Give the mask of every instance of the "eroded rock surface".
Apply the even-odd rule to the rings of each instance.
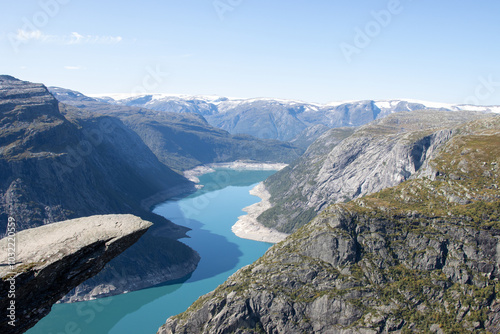
[[[7,237],[0,240],[0,246],[2,250],[7,250],[10,243],[16,243],[15,262],[11,267],[6,252],[0,252],[0,271],[2,295],[0,301],[3,316],[0,325],[1,333],[22,333],[31,327],[49,312],[52,305],[74,287],[100,271],[104,265],[138,240],[152,224],[132,215],[105,215],[87,217],[55,223],[19,232],[11,239]],[[8,324],[11,319],[5,317],[5,313],[12,300],[15,302],[15,327]],[[14,286],[15,296],[3,293],[12,290],[10,286]]]
[[[316,218],[267,252],[261,259],[237,272],[215,290],[196,301],[186,312],[170,318],[159,330],[159,334],[198,333],[423,333],[499,333],[500,302],[500,116],[461,125],[415,176],[397,186],[345,203],[333,205],[322,211]]]
[[[271,196],[270,202],[273,206],[258,217],[259,222],[268,227],[274,228],[282,232],[291,233],[311,220],[319,212],[331,204],[345,202],[394,186],[408,179],[423,167],[433,156],[435,151],[448,141],[452,136],[456,127],[468,121],[486,116],[477,113],[467,112],[415,111],[411,113],[397,113],[362,127],[351,134],[340,129],[329,130],[311,145],[303,156],[293,164],[268,178],[264,183]]]

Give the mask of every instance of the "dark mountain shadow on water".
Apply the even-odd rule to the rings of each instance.
[[[196,219],[187,218],[177,201],[171,201],[158,206],[155,210],[155,213],[168,218],[172,221],[191,229],[188,233],[189,237],[178,240],[194,249],[200,254],[201,259],[196,270],[189,275],[178,280],[165,282],[150,288],[108,298],[71,304],[66,304],[62,307],[56,304],[50,315],[39,323],[29,334],[52,334],[65,333],[74,330],[81,333],[108,333],[118,324],[145,305],[150,304],[170,294],[174,294],[187,282],[197,282],[214,277],[222,273],[236,269],[243,254],[238,245],[230,241],[225,237],[205,229],[205,224]],[[207,185],[207,191],[213,191],[215,187],[209,188],[210,182],[221,189],[231,186],[249,186],[260,181],[274,171],[264,171],[245,173],[252,178],[238,178],[235,171],[228,170],[228,174],[215,173],[203,175],[203,184]],[[156,239],[167,239],[172,232],[171,227],[156,223],[147,233],[150,237],[145,244]]]
[[[203,229],[204,224],[194,219],[185,219],[182,224],[192,229],[189,233],[191,238],[179,240],[199,252],[201,259],[196,270],[191,274],[181,279],[162,283],[153,287],[109,298],[110,302],[102,307],[106,308],[106,312],[98,312],[94,310],[101,308],[100,300],[88,302],[79,308],[84,311],[85,317],[78,319],[82,333],[108,333],[123,319],[137,311],[142,307],[175,292],[181,288],[183,284],[201,281],[207,279],[236,268],[240,258],[243,254],[237,244],[229,242],[225,237]],[[169,213],[180,211],[179,205],[169,205]],[[96,314],[91,323],[86,323],[92,313]],[[55,334],[60,332],[65,333],[63,326],[60,330],[52,332]],[[65,323],[65,316],[61,315],[58,319]],[[192,239],[197,241],[194,245],[188,242]],[[35,332],[46,334],[50,332]],[[72,319],[76,318],[72,313]],[[77,312],[76,307],[73,312]],[[134,302],[126,302],[131,300]]]
[[[100,299],[61,305],[55,305],[49,316],[43,319],[33,328],[27,334],[40,334],[79,333],[108,333],[118,322],[129,314],[134,313],[142,307],[166,295],[173,293],[181,287],[183,283],[190,279],[191,274],[183,278],[153,287],[121,295]]]
[[[189,233],[196,242],[195,249],[200,253],[201,259],[195,272],[181,279],[165,282],[150,288],[140,290],[121,295],[90,301],[67,304],[60,308],[56,305],[48,317],[39,322],[28,334],[47,334],[66,333],[68,329],[83,333],[108,333],[123,319],[132,313],[137,312],[140,308],[176,291],[186,282],[195,282],[210,278],[235,268],[238,264],[239,258],[243,255],[238,246],[230,242],[224,237],[203,229],[203,223],[193,219],[187,219],[186,225],[193,229]]]
[[[188,245],[196,250],[200,254],[201,258],[197,268],[193,273],[190,282],[207,279],[236,268],[240,258],[243,254],[237,244],[230,242],[223,236],[215,234],[201,228],[203,224],[195,220],[190,220],[190,226],[197,225],[201,227],[190,232],[190,235],[197,240],[196,245],[188,244]]]
[[[186,218],[179,206],[176,202],[171,202],[166,205],[158,207],[154,212],[160,215],[167,216],[175,223],[190,228],[189,238],[179,240],[191,247],[200,254],[201,259],[196,270],[193,273],[189,281],[193,282],[213,277],[230,270],[234,269],[238,265],[239,259],[243,254],[237,244],[230,242],[226,237],[211,232],[203,228],[205,224],[195,219]]]

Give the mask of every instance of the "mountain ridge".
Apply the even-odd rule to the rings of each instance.
[[[193,100],[197,100],[219,104],[226,101],[235,102],[273,101],[277,102],[302,104],[320,107],[329,106],[335,106],[364,101],[373,101],[381,108],[392,108],[386,104],[389,104],[393,107],[402,102],[424,105],[429,109],[447,109],[454,111],[468,110],[476,108],[481,109],[485,111],[489,110],[496,113],[500,112],[500,105],[477,105],[462,103],[456,103],[440,102],[408,98],[376,99],[342,100],[323,103],[314,102],[310,102],[302,100],[276,98],[268,97],[254,97],[248,98],[230,97],[219,95],[209,95],[197,94],[193,95],[187,94],[174,94],[162,93],[140,94],[114,93],[106,94],[81,94],[98,100],[106,100],[115,103],[123,104],[130,100],[141,99],[151,101],[156,101],[165,99]],[[472,111],[481,111],[479,110],[470,110]]]
[[[119,118],[133,131],[137,133],[148,146],[166,166],[178,171],[190,169],[202,164],[228,162],[239,160],[252,160],[257,162],[288,163],[299,157],[303,150],[291,144],[273,140],[258,139],[245,134],[233,134],[208,124],[203,115],[195,113],[180,113],[168,111],[157,111],[141,107],[116,105],[90,98],[80,93],[66,89],[51,87],[50,90],[59,101],[78,107],[82,107],[92,112],[115,116]]]
[[[436,153],[425,167],[412,178],[394,187],[345,203],[332,205],[321,212],[317,217],[280,243],[272,247],[261,259],[241,269],[215,290],[200,298],[183,313],[172,317],[158,330],[158,334],[189,333],[310,333],[375,334],[392,332],[399,333],[497,333],[500,329],[500,264],[498,257],[500,250],[500,115],[468,122],[457,127],[451,138]]]
[[[141,200],[154,197],[154,204],[195,189],[194,184],[161,163],[135,132],[130,130],[116,117],[91,113],[77,108],[59,103],[49,92],[43,84],[36,84],[4,76],[0,80],[0,218],[0,229],[4,234],[9,216],[16,220],[16,230],[19,231],[59,221],[99,214],[133,214],[156,224],[138,242],[108,264],[102,272],[80,286],[80,294],[76,298],[96,297],[105,293],[114,294],[130,289],[127,281],[116,279],[112,274],[113,269],[128,274],[130,282],[137,281],[135,288],[147,287],[167,280],[181,278],[195,270],[200,255],[176,239],[182,238],[189,229],[175,224],[141,206]],[[144,256],[146,249],[157,253],[155,260]],[[129,266],[126,259],[135,261],[135,266]],[[178,190],[166,194],[165,189]],[[100,285],[103,290],[93,289]]]
[[[29,214],[41,211],[40,216],[33,216],[37,225],[55,221],[50,219],[50,212],[44,213],[45,208],[32,208],[28,210],[19,207],[20,211],[15,211],[17,197],[24,196],[31,199],[33,203],[41,203],[56,210],[59,205],[51,205],[48,201],[65,203],[65,210],[70,210],[84,216],[93,213],[106,213],[99,208],[107,205],[117,211],[123,210],[118,202],[98,195],[99,191],[106,191],[99,186],[108,182],[107,190],[109,194],[123,197],[120,201],[131,207],[136,206],[137,212],[142,210],[130,201],[138,202],[168,187],[184,185],[186,191],[195,187],[189,181],[160,163],[134,133],[127,129],[117,118],[101,115],[90,116],[81,110],[61,105],[42,84],[34,84],[19,80],[1,80],[0,85],[0,111],[2,115],[2,127],[0,135],[3,190],[11,189],[2,198],[4,211],[17,216],[22,224],[31,224]],[[58,191],[66,192],[68,180],[77,180],[77,175],[90,184],[83,183],[78,186],[69,198],[57,197]],[[122,159],[122,164],[115,166],[115,173],[104,176],[97,166],[110,166]],[[76,218],[62,211],[55,216],[63,219]],[[120,175],[127,175],[128,183],[120,182]],[[45,195],[39,196],[35,193],[26,193],[28,188]],[[83,193],[83,190],[96,193],[91,197]],[[23,194],[16,195],[17,189]],[[22,184],[33,185],[27,188]]]
[[[500,106],[482,106],[459,104],[440,103],[408,99],[364,100],[334,102],[323,104],[291,100],[268,98],[230,98],[218,96],[150,94],[132,96],[128,95],[118,95],[114,98],[92,95],[96,98],[114,104],[141,107],[159,111],[183,112],[199,114],[206,118],[209,124],[235,134],[242,133],[265,139],[276,139],[284,141],[289,141],[311,126],[322,124],[331,128],[347,126],[360,126],[393,113],[432,109],[455,111],[471,110],[481,112],[493,112],[500,113]]]
[[[340,129],[331,129],[316,140],[298,160],[270,177],[263,183],[271,195],[270,201],[273,206],[258,217],[258,221],[266,227],[276,228],[281,232],[290,233],[306,223],[324,208],[334,203],[345,202],[399,184],[412,176],[431,158],[435,151],[451,137],[456,126],[476,118],[488,117],[484,114],[473,112],[417,111],[410,113],[396,113],[370,123],[350,132]]]

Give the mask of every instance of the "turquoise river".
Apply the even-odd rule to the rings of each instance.
[[[186,198],[169,201],[157,206],[154,211],[176,223],[190,228],[189,237],[180,240],[194,249],[200,254],[201,260],[197,268],[189,277],[170,284],[86,302],[53,305],[52,312],[26,333],[34,334],[154,334],[168,317],[182,312],[200,296],[211,291],[226,280],[229,276],[242,267],[253,262],[265,253],[271,244],[238,238],[231,232],[231,227],[243,213],[241,209],[259,201],[257,197],[250,195],[249,191],[258,183],[274,173],[274,171],[240,171],[220,169],[213,173],[202,175],[199,182],[205,187]]]

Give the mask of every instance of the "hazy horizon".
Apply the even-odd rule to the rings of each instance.
[[[87,94],[135,92],[230,96],[245,98],[263,97],[298,100],[324,104],[332,101],[410,99],[455,104],[500,105],[500,45],[496,42],[500,24],[496,16],[500,9],[500,3],[458,3],[447,0],[439,2],[402,0],[334,2],[277,1],[273,2],[234,0],[153,1],[109,3],[90,0],[85,2],[66,0],[29,0],[21,2],[4,2],[0,16],[0,71],[21,79],[74,90]]]

